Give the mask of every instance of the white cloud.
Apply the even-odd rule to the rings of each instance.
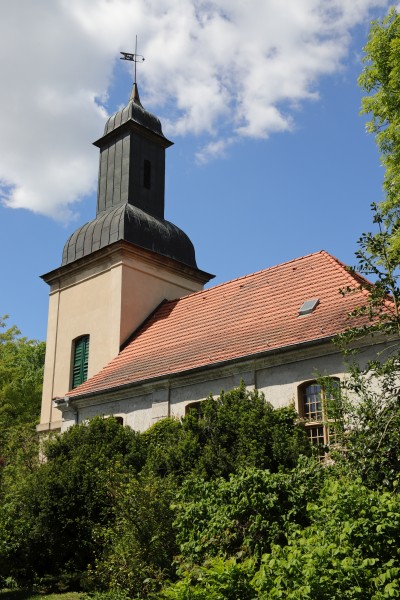
[[[145,68],[141,69],[141,90],[146,92],[146,104],[163,116],[164,127],[169,135],[208,134],[209,142],[196,154],[199,163],[224,154],[229,146],[243,136],[265,138],[272,133],[292,129],[294,116],[293,107],[304,101],[318,99],[318,77],[338,71],[348,50],[351,27],[368,19],[370,9],[389,5],[385,0],[273,0],[150,0],[6,0],[0,23],[2,93],[0,99],[0,195],[9,207],[25,208],[61,219],[71,218],[76,202],[96,186],[98,151],[89,143],[101,135],[106,115],[99,99],[106,99],[115,63],[120,50],[131,51],[135,34],[140,33],[141,51],[146,58]]]
[[[218,140],[210,142],[207,144],[196,153],[196,159],[199,164],[205,164],[211,160],[217,158],[221,158],[226,156],[226,152],[229,147],[237,141],[237,138],[232,137],[230,138],[218,139]]]

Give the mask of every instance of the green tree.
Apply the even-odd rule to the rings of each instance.
[[[24,423],[37,421],[40,413],[40,408],[45,350],[45,343],[21,337],[20,332],[16,326],[7,327],[6,316],[0,319],[0,447],[3,432],[10,427]]]
[[[305,528],[293,528],[286,546],[273,546],[272,551],[263,557],[261,569],[255,577],[253,583],[258,592],[256,598],[268,600],[278,598],[309,600],[366,600],[382,600],[400,596],[400,558],[397,549],[400,532],[400,497],[396,494],[372,491],[362,485],[360,481],[340,478],[328,478],[318,502],[308,504],[307,511],[311,524]]]
[[[253,467],[270,470],[274,472],[282,468],[289,469],[295,466],[300,455],[304,454],[309,455],[311,451],[303,425],[297,422],[297,416],[293,407],[274,409],[257,390],[247,391],[243,383],[237,388],[228,392],[222,392],[218,398],[210,397],[191,410],[187,416],[180,421],[171,419],[161,421],[144,433],[143,437],[147,446],[147,458],[146,469],[161,475],[172,473],[181,479],[190,473],[194,473],[206,478],[226,477],[245,467]]]
[[[382,205],[384,214],[388,217],[392,238],[392,250],[397,254],[400,249],[399,227],[400,207],[400,60],[400,17],[394,7],[382,21],[376,21],[371,24],[368,41],[364,49],[365,55],[363,60],[365,65],[359,79],[360,86],[368,95],[362,99],[362,112],[373,116],[367,124],[367,130],[375,134],[377,144],[385,170],[384,183],[385,199]]]
[[[117,591],[123,591],[131,597],[146,597],[159,590],[165,582],[175,576],[174,556],[179,552],[173,527],[174,513],[172,506],[176,493],[177,485],[174,479],[170,477],[161,478],[153,475],[142,475],[136,476],[126,475],[121,478],[120,485],[115,488],[114,517],[109,524],[98,528],[95,534],[101,551],[97,553],[96,561],[89,572],[89,579],[95,588]]]
[[[98,526],[106,526],[113,522],[116,490],[119,486],[122,475],[128,471],[128,464],[138,445],[138,434],[129,428],[122,428],[113,417],[109,419],[95,418],[90,423],[73,427],[62,435],[49,440],[43,448],[47,461],[28,470],[26,461],[7,465],[3,471],[0,518],[0,576],[12,575],[20,582],[30,583],[39,578],[55,584],[63,581],[65,585],[79,586],[89,563],[93,563],[99,548],[95,533]]]
[[[398,284],[399,271],[396,256],[391,250],[391,232],[387,228],[387,222],[377,205],[373,205],[374,221],[379,230],[374,233],[364,233],[359,240],[359,248],[356,254],[358,261],[357,271],[373,280],[360,278],[358,287],[341,290],[343,294],[361,292],[362,302],[349,315],[351,325],[347,331],[337,337],[336,341],[343,353],[348,359],[349,375],[342,387],[340,400],[341,416],[341,428],[340,444],[346,454],[336,456],[368,485],[374,488],[381,486],[392,488],[396,484],[400,467],[400,400],[398,386],[400,359],[400,292]],[[374,358],[364,364],[359,360],[358,351],[365,344],[375,344],[376,353]]]
[[[398,286],[400,250],[400,24],[400,16],[393,7],[384,19],[371,24],[368,41],[365,47],[364,68],[358,83],[367,94],[362,101],[362,112],[371,116],[367,129],[375,135],[382,162],[385,168],[383,203],[371,205],[376,231],[362,234],[356,255],[358,260],[357,270],[374,283],[360,277],[357,289],[341,290],[344,294],[362,290],[363,301],[351,314],[353,324],[346,333],[338,337],[338,343],[346,355],[354,354],[362,337],[368,342],[386,342],[381,352],[365,366],[360,367],[356,358],[350,365],[350,374],[343,399],[343,416],[347,434],[343,437],[342,444],[346,449],[345,462],[368,485],[375,488],[383,485],[390,488],[396,485],[400,463],[400,440],[399,436],[400,412],[398,385],[400,358],[400,290]]]

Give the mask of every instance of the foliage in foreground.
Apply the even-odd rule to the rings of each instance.
[[[0,317],[0,457],[6,460],[5,449],[9,432],[11,428],[28,423],[35,423],[40,412],[40,408],[45,348],[44,342],[39,342],[22,337],[19,330],[15,325],[7,327],[7,317]]]
[[[398,222],[400,205],[399,201],[400,195],[400,136],[399,132],[400,116],[400,16],[393,7],[382,21],[374,21],[371,25],[367,43],[364,49],[364,68],[359,78],[359,85],[367,94],[362,101],[362,112],[371,116],[367,129],[375,135],[382,162],[385,168],[384,187],[386,197],[382,207],[386,215],[392,214],[394,227],[393,234],[394,247],[398,247]]]
[[[303,426],[296,424],[296,414],[292,408],[275,410],[256,392],[247,392],[242,384],[238,389],[204,401],[199,412],[193,412],[181,421],[164,420],[143,434],[119,426],[115,419],[94,419],[88,424],[73,427],[64,434],[48,441],[43,449],[47,459],[46,463],[32,462],[32,446],[25,454],[29,461],[13,460],[3,470],[3,486],[0,492],[0,577],[12,576],[21,584],[31,584],[39,580],[49,587],[123,589],[134,595],[154,593],[167,579],[176,578],[174,556],[180,553],[173,523],[177,512],[170,507],[175,503],[178,488],[187,477],[200,478],[199,489],[206,489],[207,483],[218,477],[225,479],[245,468],[268,468],[273,472],[294,467],[301,453],[310,453]]]
[[[179,563],[186,566],[200,564],[213,558],[234,556],[243,559],[251,557],[258,559],[275,544],[286,545],[289,530],[295,525],[304,526],[308,524],[306,509],[308,502],[316,500],[325,474],[319,463],[305,458],[299,461],[298,466],[287,473],[272,473],[267,470],[248,468],[230,476],[228,480],[220,478],[207,482],[199,478],[188,478],[177,493],[175,509],[177,514],[175,525],[180,551]]]
[[[382,600],[400,596],[400,554],[398,550],[398,540],[400,532],[400,499],[398,495],[370,490],[358,482],[329,475],[317,502],[309,503],[304,515],[310,524],[305,527],[292,523],[286,544],[273,544],[270,553],[264,554],[259,568],[255,559],[240,560],[237,556],[215,558],[189,568],[182,572],[182,579],[162,591],[161,597],[182,600],[200,599],[233,600],[237,598],[269,600],[275,598],[306,600],[366,600]]]

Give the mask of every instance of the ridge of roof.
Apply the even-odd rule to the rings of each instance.
[[[347,265],[334,256],[325,251],[320,251],[325,253],[327,258],[336,264],[336,266],[341,268],[345,273],[348,279],[353,283],[355,279],[359,284],[364,283],[368,285],[374,285],[372,282],[352,268]],[[362,286],[360,290],[364,295],[368,295],[368,291],[364,288]]]
[[[320,254],[331,258],[340,262],[335,257],[324,250],[321,250],[299,257],[268,267],[259,270],[245,275],[240,276],[205,289],[194,292],[173,300],[168,300],[166,304],[188,299],[198,295],[203,295],[222,287],[227,286],[235,282],[247,279],[254,276],[283,267]],[[342,263],[343,266],[346,270],[346,265]]]

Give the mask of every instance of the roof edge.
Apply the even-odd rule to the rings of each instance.
[[[107,144],[114,138],[125,132],[140,132],[145,137],[157,142],[166,149],[175,144],[164,136],[154,131],[137,122],[131,118],[116,127],[116,128],[97,139],[92,144],[100,149]]]
[[[207,370],[230,364],[243,360],[252,360],[267,355],[279,354],[284,352],[326,343],[332,342],[337,334],[336,334],[299,343],[261,351],[251,354],[238,356],[232,358],[178,371],[166,373],[157,376],[105,388],[96,391],[74,395],[69,392],[64,395],[73,401],[74,399],[89,398],[98,395],[125,389],[135,385],[140,385],[157,381],[162,379],[187,375],[198,372],[202,370]]]

